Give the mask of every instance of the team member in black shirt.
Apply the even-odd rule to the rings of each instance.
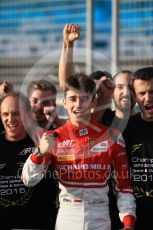
[[[4,81],[2,82],[0,82],[0,99],[8,93],[12,91],[13,90],[13,86],[10,82]],[[0,133],[3,133],[4,131],[4,127],[0,118]]]
[[[135,108],[134,110],[135,104],[135,98],[132,85],[133,78],[133,74],[131,71],[127,70],[122,70],[113,77],[113,81],[115,85],[115,88],[113,93],[114,111],[112,111],[109,109],[105,110],[104,114],[102,117],[101,122],[106,125],[109,126],[110,126],[119,130],[123,133],[124,129],[125,129],[129,119],[129,117],[135,113]]]
[[[0,144],[1,148],[0,161],[0,223],[0,229],[6,230],[14,228],[47,229],[54,229],[55,220],[57,210],[55,206],[55,200],[56,192],[54,187],[50,186],[51,183],[55,183],[50,172],[43,181],[36,186],[32,188],[28,188],[24,186],[20,177],[23,165],[29,155],[33,150],[35,144],[31,138],[27,135],[26,130],[27,119],[30,108],[29,101],[22,95],[16,92],[11,92],[13,93],[8,94],[1,99],[0,106],[0,112],[3,125],[6,132],[0,135]]]
[[[141,112],[130,118],[128,125],[124,133],[124,138],[126,142],[128,156],[129,162],[131,169],[131,177],[133,182],[133,186],[136,199],[136,203],[137,207],[136,210],[137,219],[136,226],[135,230],[144,230],[153,228],[153,220],[152,216],[153,210],[153,67],[147,67],[137,70],[134,74],[134,83],[133,83],[136,99],[139,105]]]

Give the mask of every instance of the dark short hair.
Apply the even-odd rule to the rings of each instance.
[[[0,99],[0,109],[1,107],[2,102],[6,99],[4,98],[6,98],[10,96],[11,97],[16,98],[14,97],[20,98],[18,99],[22,101],[26,112],[29,112],[31,109],[30,103],[27,97],[23,94],[20,92],[16,91],[12,91],[8,93]]]
[[[96,85],[94,81],[87,75],[83,73],[79,73],[72,75],[68,78],[64,93],[66,96],[66,93],[69,89],[71,87],[78,90],[86,92],[90,92],[93,98],[95,97],[96,91]]]
[[[146,80],[147,81],[153,78],[153,67],[147,67],[139,69],[134,72],[134,80],[138,79],[142,80]]]
[[[57,90],[54,84],[49,81],[41,79],[42,80],[31,81],[28,86],[27,92],[27,96],[29,97],[33,90],[38,89],[44,91],[52,91],[55,95],[57,94]]]
[[[105,76],[110,79],[112,79],[112,77],[111,73],[110,73],[106,71],[102,71],[98,70],[99,71],[96,71],[90,74],[89,77],[94,80],[98,80],[102,77]]]
[[[116,77],[121,74],[127,74],[131,75],[132,78],[133,76],[133,72],[129,70],[121,70],[121,71],[117,73],[113,76],[113,80],[115,80]]]

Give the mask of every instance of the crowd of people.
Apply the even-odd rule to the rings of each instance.
[[[132,230],[144,230],[153,228],[152,212],[153,208],[153,136],[152,132],[153,122],[153,67],[145,67],[132,72],[128,70],[123,70],[113,76],[107,71],[97,70],[89,75],[75,72],[73,56],[74,44],[80,35],[80,26],[71,23],[65,25],[63,31],[63,45],[59,62],[59,86],[63,94],[63,105],[68,113],[68,120],[60,120],[56,110],[56,100],[57,90],[53,82],[43,79],[30,82],[28,86],[26,95],[16,91],[11,83],[5,81],[0,83],[0,141],[2,148],[0,156],[0,220],[0,226],[2,230],[21,229],[67,230],[72,229],[76,230],[117,230],[121,229]],[[139,112],[135,111],[136,102],[139,107]],[[114,104],[114,110],[112,110],[112,100]]]

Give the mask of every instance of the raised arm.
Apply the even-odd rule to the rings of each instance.
[[[73,45],[74,41],[78,39],[80,34],[80,28],[78,25],[71,23],[65,25],[63,31],[63,45],[60,59],[59,64],[59,85],[62,91],[65,87],[65,84],[69,76],[74,73],[73,56]]]

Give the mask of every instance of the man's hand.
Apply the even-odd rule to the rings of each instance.
[[[110,103],[110,99],[112,99],[113,94],[115,87],[115,86],[114,82],[110,79],[104,76],[99,79],[97,85],[96,83],[97,87],[96,85],[97,89],[98,105],[106,105]]]
[[[57,117],[58,116],[56,110],[56,106],[51,106],[49,107],[44,107],[44,113],[46,117],[46,118],[49,122],[53,123]]]
[[[102,77],[98,80],[98,84],[97,87],[101,94],[105,96],[106,95],[110,97],[112,96],[115,88],[115,86],[114,82],[110,79],[104,76]]]
[[[74,41],[78,39],[80,35],[80,28],[78,25],[71,23],[64,25],[63,34],[63,46],[59,63],[59,86],[62,91],[64,91],[68,77],[72,75],[74,72],[73,55],[73,46]]]
[[[13,86],[12,84],[7,82],[8,81],[3,81],[0,85],[0,94],[1,96],[5,96],[5,94],[10,92],[11,90],[12,92]]]
[[[70,24],[66,24],[64,27],[63,32],[63,40],[66,42],[72,42],[78,39],[80,35],[80,27],[78,25],[71,23]]]
[[[51,148],[55,146],[55,141],[54,136],[53,134],[45,133],[44,133],[41,138],[40,141],[39,145],[40,151],[41,154],[43,155],[47,154],[51,152]]]

